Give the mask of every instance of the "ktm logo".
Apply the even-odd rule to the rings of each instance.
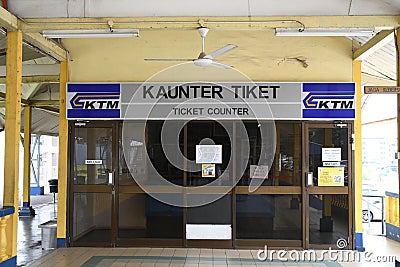
[[[119,107],[119,94],[112,94],[108,93],[104,94],[98,93],[77,93],[70,101],[72,108],[77,109],[118,109]]]
[[[354,95],[338,94],[328,94],[330,95],[323,94],[309,93],[303,100],[304,107],[307,109],[353,109],[354,107]]]

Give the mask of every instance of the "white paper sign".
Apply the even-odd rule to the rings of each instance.
[[[340,166],[340,162],[323,162],[323,166],[326,167],[336,167]]]
[[[268,166],[266,165],[250,165],[250,178],[258,178],[267,179],[268,177],[268,171],[269,173]]]
[[[85,160],[85,164],[88,165],[93,165],[102,164],[102,160]]]
[[[196,163],[212,163],[221,164],[222,162],[222,145],[196,145]]]
[[[341,160],[341,148],[322,148],[322,161],[336,162],[340,162]]]
[[[222,225],[202,224],[186,224],[186,238],[189,240],[203,239],[224,240],[230,240],[232,237],[232,226],[230,225]]]

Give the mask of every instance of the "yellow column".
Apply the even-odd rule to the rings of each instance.
[[[400,28],[395,29],[395,37],[396,57],[396,62],[397,82],[397,86],[400,86],[400,36]],[[397,94],[397,106],[398,110],[397,115],[397,119],[398,139],[398,151],[400,151],[400,94]],[[400,161],[398,161],[398,169],[399,181],[400,179]],[[399,203],[399,199],[394,200],[397,202],[398,207],[400,206]],[[399,221],[398,215],[396,219],[398,224]],[[399,213],[399,209],[397,209],[397,216]]]
[[[356,95],[355,100],[356,114],[356,118],[354,122],[354,137],[355,141],[354,166],[354,187],[355,210],[354,209],[355,223],[356,247],[357,250],[362,251],[364,250],[362,232],[363,234],[362,219],[362,138],[361,115],[361,95],[362,97],[361,88],[361,61],[355,60],[353,63],[353,80],[356,84]]]
[[[25,208],[30,206],[30,171],[31,171],[30,167],[31,155],[30,157],[31,137],[31,117],[32,109],[29,105],[24,108],[24,164],[23,197],[23,207]]]
[[[7,39],[6,72],[6,105],[5,128],[5,150],[4,173],[4,206],[14,207],[16,212],[18,209],[18,191],[19,157],[20,126],[21,108],[21,93],[22,71],[22,32],[7,32]],[[15,257],[17,254],[17,237],[18,215],[15,211],[10,217],[7,223],[6,229],[8,246],[6,252],[9,257]]]
[[[67,149],[68,145],[68,123],[66,117],[66,84],[68,81],[68,63],[64,61],[60,63],[60,101],[59,124],[59,151],[58,174],[58,200],[57,223],[57,247],[64,247],[66,244],[66,226],[67,204],[67,157],[68,153]]]

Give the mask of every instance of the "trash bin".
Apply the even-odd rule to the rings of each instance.
[[[58,193],[58,179],[52,179],[48,180],[48,181],[50,188],[50,193]]]
[[[57,247],[57,221],[55,220],[51,220],[39,225],[38,227],[41,228],[41,235],[42,243],[41,245],[43,250],[52,249],[58,248]]]

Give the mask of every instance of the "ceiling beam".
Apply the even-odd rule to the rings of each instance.
[[[114,29],[123,28],[152,29],[193,29],[202,26],[213,28],[230,29],[234,30],[239,29],[249,29],[249,25],[255,28],[272,28],[287,27],[300,28],[303,26],[310,28],[336,28],[375,27],[381,29],[392,29],[400,26],[400,16],[296,16],[252,17],[242,17],[143,17],[121,18],[42,18],[24,19],[24,23],[18,26],[25,32],[40,32],[44,30],[72,29],[72,30],[95,29],[108,29],[108,22],[112,20]]]
[[[8,31],[16,31],[21,30],[23,34],[23,40],[27,43],[38,49],[47,55],[59,61],[67,61],[67,52],[62,48],[53,42],[45,38],[40,34],[36,32],[28,32],[24,31],[24,27],[25,23],[21,20],[2,7],[0,7],[0,26],[4,28]]]
[[[59,109],[58,108],[46,105],[36,105],[35,108],[40,109],[54,113],[59,113]],[[21,104],[26,105],[30,105],[31,101],[30,101],[26,99],[21,99]],[[0,98],[6,99],[6,93],[2,92],[0,92]],[[59,105],[59,101],[57,101],[58,103]],[[35,102],[34,100],[33,104]],[[53,103],[52,101],[51,103]]]
[[[377,51],[387,44],[392,41],[394,41],[394,31],[392,30],[382,30],[372,38],[363,45],[353,52],[353,59],[356,60],[363,60]]]
[[[22,77],[22,82],[23,84],[36,83],[59,83],[59,76],[57,75],[47,75],[43,76],[43,75],[41,76],[36,76]],[[2,77],[0,77],[0,84],[5,84],[6,82],[6,78]]]
[[[60,74],[60,65],[58,64],[23,64],[22,69],[22,76],[28,77],[29,76],[55,76]],[[6,66],[0,66],[0,77],[5,77],[6,75]]]
[[[18,19],[4,8],[0,7],[0,26],[4,28],[8,31],[14,31],[18,30]]]
[[[35,107],[53,106],[59,106],[59,100],[30,100],[29,103],[30,106]]]
[[[31,45],[39,50],[45,54],[59,61],[66,61],[67,59],[67,51],[62,48],[55,43],[45,38],[39,33],[27,33],[22,30],[23,32],[23,38],[25,42]]]

